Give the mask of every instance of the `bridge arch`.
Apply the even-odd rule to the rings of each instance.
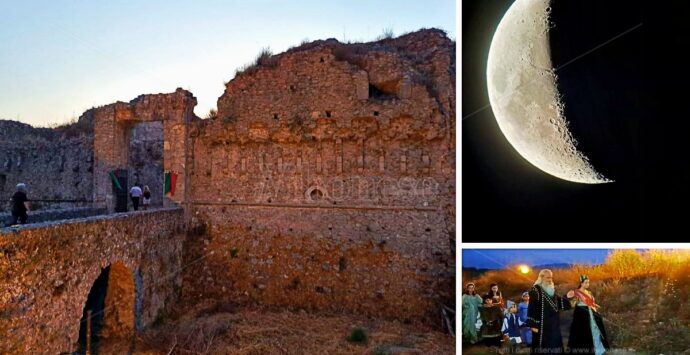
[[[101,270],[100,274],[93,283],[85,302],[79,327],[79,337],[77,347],[77,353],[86,353],[87,343],[92,353],[96,352],[111,340],[119,340],[132,338],[134,334],[136,321],[136,298],[137,293],[134,274],[130,268],[121,261],[116,261]]]

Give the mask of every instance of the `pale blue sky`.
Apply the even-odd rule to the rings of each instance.
[[[64,122],[79,115],[88,108],[118,101],[128,101],[142,93],[173,92],[178,86],[192,91],[198,100],[197,115],[204,116],[223,92],[223,83],[234,76],[235,69],[251,61],[263,47],[269,47],[276,54],[305,40],[333,38],[340,40],[371,41],[389,27],[397,35],[424,27],[436,27],[446,30],[452,39],[456,38],[455,0],[341,1],[162,1],[56,1],[40,1],[0,1],[0,118],[17,120],[39,126]]]

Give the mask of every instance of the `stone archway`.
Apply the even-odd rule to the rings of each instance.
[[[130,338],[134,335],[135,325],[135,295],[136,291],[133,272],[123,262],[115,262],[102,270],[100,275],[94,282],[87,299],[80,322],[80,326],[77,353],[86,353],[87,343],[90,342],[89,347],[92,353],[97,353],[99,349],[110,341]]]
[[[197,119],[193,112],[196,100],[190,92],[178,88],[174,93],[166,94],[142,95],[127,103],[119,102],[94,109],[94,187],[93,200],[96,204],[107,207],[110,212],[114,211],[115,207],[111,173],[120,169],[132,170],[130,178],[139,179],[145,181],[131,181],[130,186],[136,182],[155,185],[158,190],[154,202],[166,205],[185,202],[186,183],[187,135],[188,124]],[[137,159],[132,160],[132,154],[136,155],[147,149],[145,141],[152,137],[152,150],[157,151],[150,154],[156,162],[150,169],[136,169]],[[163,170],[174,172],[177,176],[174,196],[163,197],[163,175],[159,175],[161,162]],[[141,157],[143,162],[148,162],[147,157]],[[162,158],[159,152],[162,148]]]

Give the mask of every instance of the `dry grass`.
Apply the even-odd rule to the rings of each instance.
[[[257,56],[254,61],[236,70],[235,77],[245,74],[252,74],[256,72],[261,68],[270,68],[275,67],[278,63],[278,57],[274,56],[269,47],[263,48]]]
[[[389,39],[393,39],[395,36],[394,37],[394,32],[392,28],[388,27],[389,28],[385,28],[382,32],[375,40],[376,41],[380,41]]]
[[[690,304],[686,301],[690,293],[690,250],[653,250],[641,252],[633,250],[616,250],[611,253],[603,264],[594,266],[586,265],[576,265],[566,269],[554,270],[554,278],[559,292],[564,293],[577,286],[578,275],[585,274],[590,278],[592,291],[602,307],[601,312],[605,319],[611,343],[617,348],[630,348],[656,353],[680,352],[690,349],[690,334],[686,331],[690,326]],[[506,298],[519,302],[521,293],[529,289],[534,282],[536,270],[527,275],[519,274],[514,266],[504,270],[490,271],[476,277],[465,277],[470,275],[463,273],[463,283],[474,281],[481,292],[485,292],[491,283],[498,283]]]
[[[58,125],[53,128],[62,137],[67,139],[87,135],[93,135],[94,129],[92,121],[74,118],[66,123]]]
[[[175,321],[149,330],[137,337],[134,354],[336,354],[389,353],[391,349],[409,349],[427,354],[454,354],[454,339],[445,334],[422,325],[406,324],[395,321],[374,320],[359,316],[314,314],[288,311],[274,312],[248,308],[241,309],[216,305],[209,307],[198,306],[182,315]],[[367,343],[355,342],[347,340],[357,328],[366,333]]]
[[[211,108],[204,118],[204,119],[208,119],[213,120],[217,119],[217,110],[213,108]]]

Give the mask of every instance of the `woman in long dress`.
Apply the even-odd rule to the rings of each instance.
[[[479,308],[482,304],[482,299],[476,292],[474,283],[468,283],[465,288],[462,298],[463,315],[462,326],[462,331],[463,341],[472,344],[479,342],[476,326],[479,312]]]
[[[586,275],[580,275],[580,286],[575,290],[569,292],[567,297],[571,299],[571,304],[575,307],[570,332],[568,344],[571,353],[602,355],[609,349],[609,346],[603,320],[599,312],[600,306],[596,304],[593,295],[589,290],[590,282]]]

